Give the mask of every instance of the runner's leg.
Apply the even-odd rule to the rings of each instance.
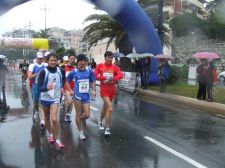
[[[52,133],[50,119],[50,107],[48,106],[42,106],[43,111],[45,116],[45,126],[47,129],[50,135]]]
[[[83,129],[86,129],[86,118],[87,120],[90,116],[90,104],[88,103],[83,103],[82,106],[83,114],[81,116],[82,123]]]
[[[52,124],[52,129],[53,137],[56,139],[58,139],[59,127],[58,118],[58,114],[59,104],[57,103],[53,103],[52,105],[51,103],[50,109],[50,113]]]
[[[106,128],[109,128],[110,126],[110,120],[112,109],[112,102],[109,97],[103,97],[104,104],[106,109],[105,112],[105,118]]]
[[[71,117],[70,119],[72,110],[73,107],[73,103],[72,96],[71,96],[69,91],[65,91],[65,107],[64,116],[64,120],[68,122],[71,122]]]
[[[74,100],[74,104],[76,112],[75,119],[78,130],[79,131],[81,131],[81,107],[82,109],[81,102],[78,100]]]

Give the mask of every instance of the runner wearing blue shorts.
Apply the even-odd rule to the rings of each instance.
[[[80,140],[85,140],[86,138],[83,131],[83,128],[81,128],[81,120],[88,119],[90,115],[90,97],[89,93],[91,84],[93,89],[92,94],[94,96],[96,96],[95,76],[94,76],[93,72],[88,70],[85,65],[86,56],[83,54],[81,54],[77,56],[77,68],[71,71],[67,77],[66,79],[66,83],[67,87],[69,90],[71,95],[73,95],[75,109],[76,111],[76,117],[75,119],[76,123],[79,133]],[[74,88],[70,88],[69,82],[75,79],[75,83]],[[82,116],[81,113],[82,109],[83,111]]]
[[[38,88],[41,93],[41,98],[40,96],[42,106],[45,116],[45,121],[46,127],[49,133],[48,142],[51,143],[55,143],[56,147],[61,149],[64,148],[64,144],[60,141],[59,136],[59,127],[58,116],[59,106],[61,94],[63,91],[63,82],[65,78],[59,67],[57,67],[57,58],[55,54],[56,53],[50,53],[47,58],[48,65],[45,69],[40,72],[38,83]]]
[[[32,64],[32,66],[29,66],[28,73],[28,78],[32,80],[32,95],[33,103],[35,111],[33,118],[34,119],[36,119],[37,114],[39,114],[40,120],[40,125],[41,129],[44,129],[45,124],[44,123],[44,114],[42,110],[41,110],[39,98],[40,96],[40,92],[38,90],[38,80],[40,71],[44,69],[45,67],[46,66],[42,63],[43,61],[43,54],[40,52],[38,52],[37,55],[37,60],[35,64]]]

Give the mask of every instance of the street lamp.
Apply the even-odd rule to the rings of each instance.
[[[48,9],[47,6],[47,4],[44,4],[43,8],[42,6],[41,9],[43,12],[44,10],[44,33],[46,34],[44,34],[46,38],[47,33],[46,30],[46,13]]]

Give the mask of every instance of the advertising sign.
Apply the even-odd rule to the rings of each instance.
[[[139,83],[140,81],[136,79],[141,79],[137,77],[139,77],[139,74],[134,72],[123,72],[123,77],[118,83],[118,87],[121,89],[127,90],[133,92],[135,88],[135,87],[140,85]]]

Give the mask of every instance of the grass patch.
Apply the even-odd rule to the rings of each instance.
[[[177,82],[174,84],[169,84],[168,83],[166,92],[172,94],[188,97],[192,98],[196,98],[197,97],[198,85],[188,85],[187,83],[181,82]],[[214,102],[225,104],[225,89],[215,86],[213,88],[213,92]],[[151,90],[155,91],[159,91],[159,86],[149,86],[148,89]]]

